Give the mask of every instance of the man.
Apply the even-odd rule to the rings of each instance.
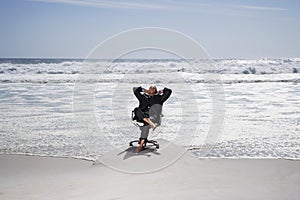
[[[139,107],[135,108],[134,111],[137,121],[142,121],[146,123],[146,125],[141,127],[140,128],[141,132],[140,143],[138,149],[137,147],[137,152],[140,152],[142,149],[144,144],[147,139],[149,132],[150,126],[154,131],[159,121],[162,110],[163,103],[169,98],[172,92],[172,90],[167,88],[162,89],[164,90],[157,91],[157,90],[156,86],[150,86],[149,89],[145,89],[141,87],[135,87],[134,86],[133,91],[135,95],[139,101]]]

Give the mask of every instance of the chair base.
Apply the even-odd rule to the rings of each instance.
[[[144,149],[148,147],[154,146],[156,149],[159,149],[159,143],[157,141],[153,140],[147,140],[147,138],[143,146]],[[139,143],[140,145],[140,140],[134,140],[130,142],[129,145],[129,146],[133,147],[137,147],[138,145]]]

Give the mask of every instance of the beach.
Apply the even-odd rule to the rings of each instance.
[[[92,0],[20,0],[16,1],[0,1],[1,24],[0,55],[0,200],[185,200],[300,200],[300,27],[300,0],[272,1],[268,0],[252,1],[239,0],[231,1],[194,1]]]
[[[22,200],[29,199],[83,199],[112,200],[120,199],[125,200],[146,199],[162,199],[166,200],[197,199],[215,200],[222,199],[238,200],[243,199],[264,199],[281,200],[285,199],[296,200],[300,198],[300,161],[283,159],[200,159],[190,152],[185,152],[176,162],[162,169],[153,172],[136,174],[123,172],[111,168],[103,164],[85,160],[76,159],[18,155],[0,155],[0,199],[4,200],[9,199],[18,199]],[[156,162],[153,156],[134,156],[124,162],[134,165],[144,162]],[[117,155],[116,156],[110,159],[116,159]]]

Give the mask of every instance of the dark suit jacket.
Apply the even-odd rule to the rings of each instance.
[[[160,105],[158,106],[154,106],[155,109],[154,110],[155,114],[161,114],[162,108],[163,103],[169,98],[172,92],[172,90],[168,88],[164,88],[163,90],[163,94],[158,94],[151,96],[150,96],[146,94],[141,94],[142,90],[142,87],[134,87],[133,90],[135,95],[139,101],[139,107],[143,112],[147,112],[148,113],[150,108],[154,105]],[[150,114],[151,116],[151,113]]]

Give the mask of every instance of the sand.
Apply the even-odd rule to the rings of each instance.
[[[110,200],[161,199],[165,200],[200,199],[211,200],[223,199],[238,200],[257,199],[300,200],[300,161],[280,159],[199,159],[189,152],[185,152],[175,163],[151,173],[144,173],[134,174],[121,172],[106,166],[99,160],[94,164],[90,161],[76,159],[45,157],[18,155],[0,155],[0,200],[25,199],[73,199],[85,199]],[[158,162],[157,159],[164,153],[163,148],[160,153],[153,156],[142,155],[136,156],[128,156],[131,152],[127,153],[127,157],[122,154],[110,153],[119,161],[123,160],[127,167],[130,163],[133,165],[150,162]]]

